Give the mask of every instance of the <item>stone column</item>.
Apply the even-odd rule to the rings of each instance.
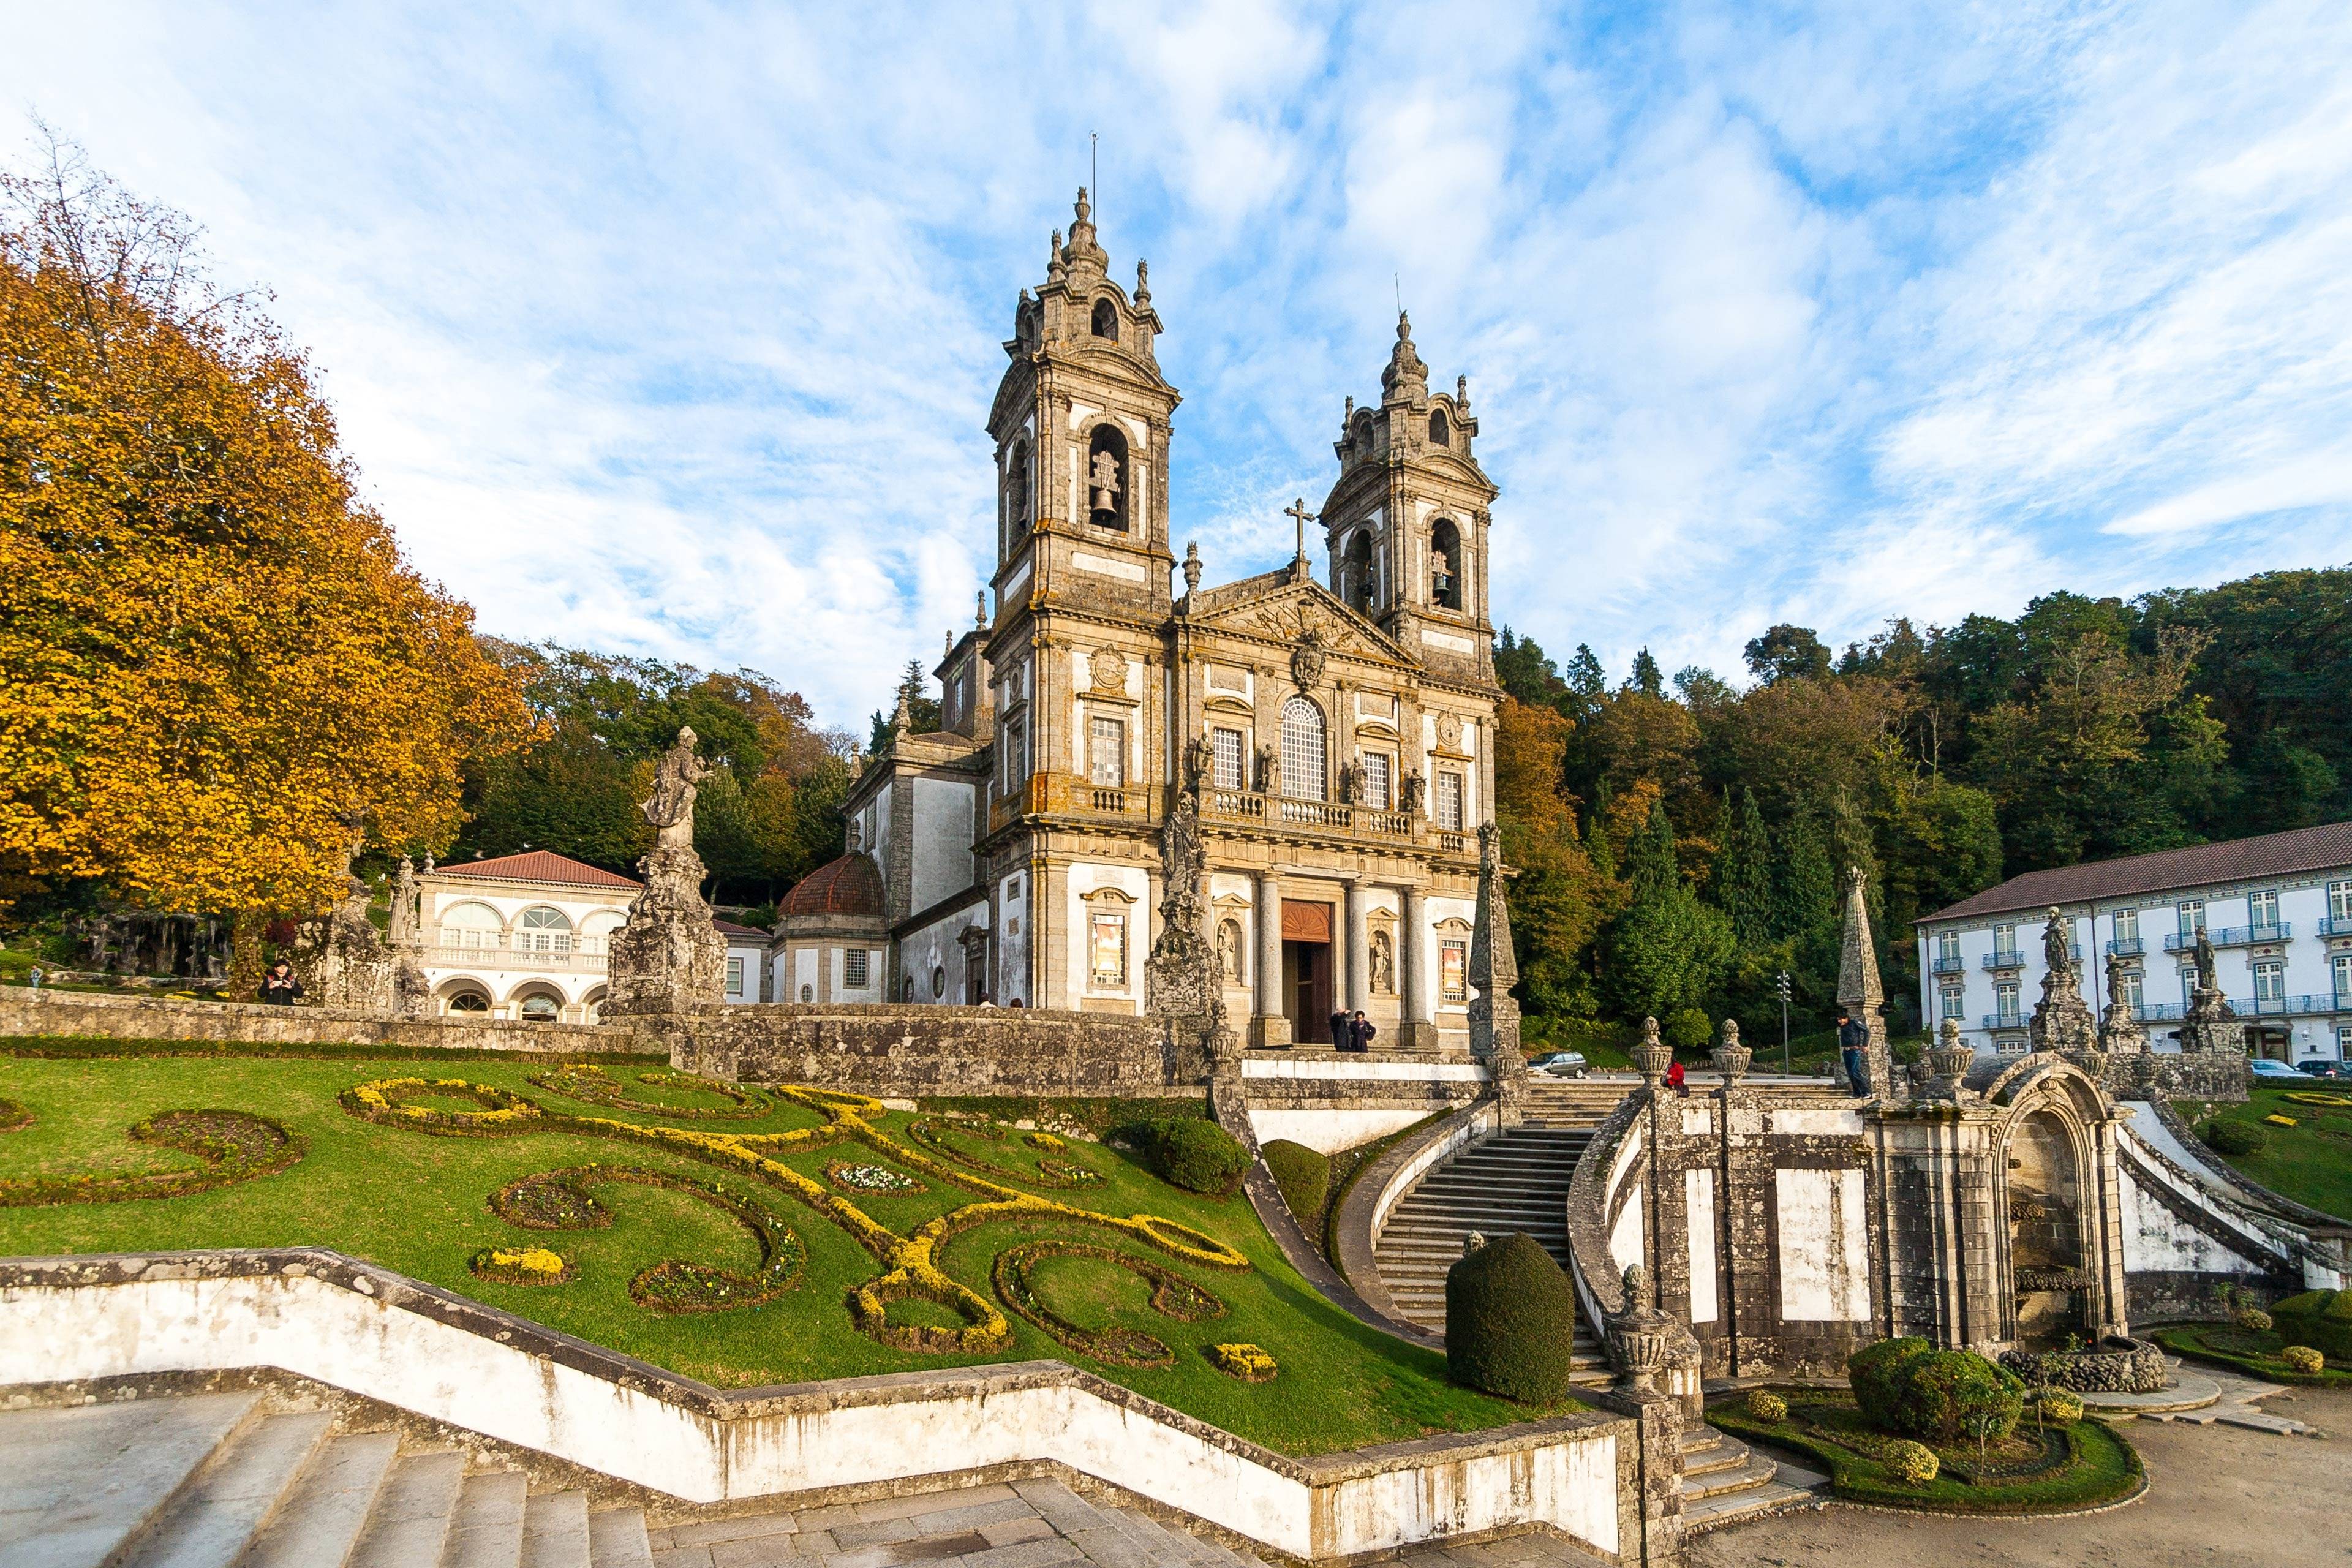
[[[1402,889],[1402,917],[1398,940],[1398,968],[1401,1005],[1398,1048],[1431,1052],[1436,1048],[1436,1031],[1431,1013],[1424,947],[1427,927],[1424,894],[1417,885]]]
[[[1370,1007],[1369,935],[1367,921],[1367,889],[1360,880],[1351,880],[1346,884],[1343,910],[1344,943],[1344,1006],[1350,1011]]]
[[[1269,1047],[1290,1044],[1290,1030],[1282,996],[1283,950],[1281,900],[1278,878],[1271,869],[1256,874],[1255,915],[1257,943],[1255,1043]]]

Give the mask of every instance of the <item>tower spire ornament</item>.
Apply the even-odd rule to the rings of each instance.
[[[1295,562],[1302,567],[1307,559],[1305,535],[1307,523],[1315,520],[1317,514],[1307,510],[1302,497],[1295,499],[1293,507],[1286,510],[1284,515],[1293,518],[1297,525],[1297,543]]]

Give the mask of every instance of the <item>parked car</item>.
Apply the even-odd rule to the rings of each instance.
[[[2305,1075],[2284,1063],[2269,1058],[2256,1058],[2250,1062],[2250,1073],[2254,1078],[2271,1079],[2302,1079]]]
[[[1550,1076],[1569,1078],[1582,1078],[1589,1072],[1589,1062],[1583,1054],[1570,1050],[1553,1051],[1530,1062],[1531,1069]]]
[[[2306,1076],[2335,1079],[2352,1078],[2352,1070],[2348,1070],[2344,1063],[2333,1059],[2315,1058],[2298,1064],[2298,1070]]]

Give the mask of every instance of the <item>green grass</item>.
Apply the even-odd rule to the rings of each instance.
[[[2337,1217],[2352,1219],[2352,1107],[2320,1107],[2288,1100],[2288,1092],[2314,1093],[2352,1100],[2352,1086],[2315,1079],[2306,1086],[2270,1086],[2255,1081],[2244,1104],[2175,1101],[2172,1108],[2190,1125],[2200,1130],[2209,1118],[2256,1127],[2265,1137],[2265,1148],[2253,1155],[2222,1156],[2200,1146],[2206,1157],[2222,1160],[2273,1192]],[[2263,1122],[2273,1113],[2294,1118],[2298,1125],[2287,1129]]]
[[[987,1297],[994,1255],[1021,1239],[1051,1235],[1109,1245],[1171,1267],[1226,1301],[1226,1316],[1195,1322],[1160,1317],[1126,1271],[1054,1260],[1042,1273],[1055,1310],[1089,1329],[1118,1325],[1157,1336],[1176,1352],[1172,1367],[1136,1368],[1087,1360],[1016,1316],[1012,1344],[996,1354],[929,1354],[886,1345],[855,1330],[844,1303],[846,1291],[883,1271],[846,1231],[775,1185],[677,1153],[574,1132],[533,1131],[509,1137],[440,1137],[358,1120],[338,1105],[338,1092],[382,1077],[455,1076],[524,1094],[553,1112],[666,1126],[658,1116],[572,1101],[525,1080],[549,1064],[505,1058],[424,1068],[394,1052],[345,1059],[240,1052],[176,1058],[0,1055],[0,1095],[32,1110],[32,1125],[0,1136],[0,1175],[125,1173],[194,1165],[194,1158],[124,1137],[134,1121],[168,1109],[234,1108],[273,1118],[309,1142],[307,1156],[286,1172],[181,1198],[0,1210],[0,1253],[11,1256],[301,1245],[330,1247],[725,1388],[1024,1359],[1065,1359],[1245,1437],[1299,1456],[1520,1420],[1578,1405],[1527,1407],[1449,1385],[1443,1357],[1366,1328],[1323,1300],[1290,1268],[1242,1196],[1208,1197],[1171,1188],[1110,1147],[1075,1141],[1059,1154],[1101,1174],[1100,1185],[1054,1190],[1015,1173],[1011,1184],[1106,1215],[1158,1215],[1198,1228],[1242,1251],[1254,1267],[1238,1272],[1170,1258],[1116,1231],[1025,1215],[960,1233],[942,1250],[940,1268]],[[588,1163],[646,1166],[721,1182],[764,1203],[799,1235],[808,1257],[800,1288],[765,1305],[690,1316],[656,1316],[630,1300],[627,1282],[640,1270],[672,1258],[749,1273],[759,1261],[753,1237],[733,1217],[684,1193],[608,1183],[593,1194],[614,1217],[609,1230],[521,1231],[490,1213],[486,1196],[518,1177]],[[545,1288],[478,1280],[466,1263],[478,1247],[551,1245],[578,1265],[576,1281]],[[908,1169],[924,1191],[851,1200],[899,1236],[974,1197],[929,1171]],[[1273,1383],[1246,1385],[1207,1366],[1202,1347],[1233,1340],[1262,1344],[1281,1364]],[[776,1131],[819,1123],[817,1111],[786,1103],[755,1120],[666,1123],[709,1133]],[[781,1156],[792,1168],[818,1180],[826,1163],[898,1164],[864,1144],[844,1142]],[[1043,1155],[1018,1138],[952,1141],[963,1152],[1032,1175]],[[638,1066],[611,1068],[634,1099],[717,1106],[717,1098],[637,1083]],[[892,1321],[952,1327],[949,1316],[898,1301]],[[883,1135],[909,1149],[905,1112],[875,1119]],[[1159,1106],[1136,1104],[1110,1112],[1115,1121]]]
[[[1746,1414],[1743,1395],[1707,1409],[1707,1422],[1730,1434],[1810,1455],[1831,1471],[1835,1496],[1858,1502],[1939,1512],[2004,1515],[2066,1512],[2098,1506],[2128,1496],[2143,1483],[2144,1468],[2136,1451],[2115,1428],[2093,1417],[2050,1428],[2046,1438],[2036,1432],[2030,1411],[2003,1453],[1994,1447],[1990,1464],[1980,1461],[1975,1443],[1966,1440],[1935,1448],[1942,1468],[1935,1480],[1917,1488],[1897,1479],[1867,1451],[1886,1440],[1868,1426],[1846,1393],[1805,1387],[1774,1389],[1789,1403],[1789,1415],[1779,1423],[1763,1422]],[[2055,1464],[2045,1464],[2035,1451],[2044,1443],[2060,1455]]]
[[[2148,1336],[2172,1353],[2212,1363],[2273,1383],[2352,1388],[2352,1371],[2329,1365],[2315,1375],[2293,1371],[2278,1359],[2278,1352],[2291,1342],[2274,1331],[2249,1331],[2219,1321],[2164,1326],[2148,1331]]]

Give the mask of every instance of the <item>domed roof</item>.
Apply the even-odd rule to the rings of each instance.
[[[815,915],[840,915],[880,918],[884,912],[884,891],[880,876],[871,858],[863,852],[854,851],[813,871],[795,885],[779,906],[779,919]]]

